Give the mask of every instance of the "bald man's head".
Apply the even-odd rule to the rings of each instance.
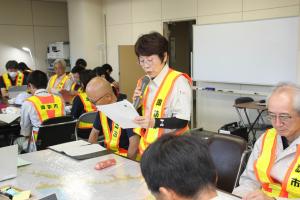
[[[97,105],[103,105],[112,103],[116,102],[117,99],[113,92],[112,88],[109,82],[104,79],[105,78],[99,77],[95,77],[87,84],[86,91],[87,95],[91,102]]]

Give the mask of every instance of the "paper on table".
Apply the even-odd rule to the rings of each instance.
[[[124,129],[127,128],[135,128],[140,127],[139,125],[133,122],[134,118],[135,118],[140,115],[139,114],[130,102],[126,100],[125,100],[106,105],[97,106],[97,109],[102,112],[106,114],[105,115],[116,123],[120,125],[120,127]]]
[[[76,159],[85,159],[94,157],[100,155],[100,152],[105,150],[107,149],[103,147],[98,144],[92,144],[88,142],[81,140],[77,140],[79,141],[75,141],[57,145],[51,146],[48,147],[48,148],[58,152],[64,153],[69,156]]]
[[[10,113],[8,114],[0,114],[0,121],[2,121],[9,124],[10,123],[14,121],[15,120],[20,117],[20,114],[16,114]]]
[[[17,159],[17,167],[21,167],[26,165],[33,164],[31,162],[23,159],[19,157]]]

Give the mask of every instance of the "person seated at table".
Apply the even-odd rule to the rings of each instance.
[[[162,136],[148,147],[142,156],[140,165],[142,174],[149,189],[156,199],[173,200],[208,200],[229,199],[226,197],[219,197],[216,191],[217,172],[211,158],[207,147],[197,135],[189,135],[177,136],[173,134],[168,134]]]
[[[268,117],[274,127],[266,131],[256,142],[248,161],[247,166],[240,178],[239,185],[238,187],[234,189],[233,193],[243,197],[243,199],[248,200],[260,199],[261,200],[284,199],[291,199],[295,198],[300,199],[300,87],[296,85],[288,83],[284,83],[278,85],[273,91],[267,101]]]
[[[83,58],[78,58],[75,63],[75,66],[80,66],[86,69],[87,65],[86,59],[85,61]]]
[[[113,84],[112,80],[114,81],[106,71],[104,67],[95,67],[93,70],[93,72],[97,75],[95,76],[99,76],[106,79],[111,85],[113,89],[113,91],[117,97],[119,94],[119,89]]]
[[[80,80],[82,91],[76,95],[73,101],[71,110],[71,114],[74,118],[78,119],[83,113],[97,111],[97,109],[95,105],[90,102],[85,91],[86,87],[88,83],[94,76],[94,74],[90,72],[92,71],[90,70],[85,70],[80,72]],[[79,125],[80,132],[78,134],[79,137],[86,139],[88,138],[92,127],[93,127],[93,124],[85,123],[80,122]]]
[[[34,142],[37,138],[38,130],[41,123],[47,119],[61,116],[65,115],[64,107],[64,103],[61,97],[49,93],[46,89],[47,84],[48,80],[47,76],[43,71],[36,70],[31,72],[27,80],[28,84],[28,88],[30,92],[33,96],[26,99],[21,108],[21,118],[20,122],[21,130],[20,134],[25,137],[17,138],[16,142],[19,146],[19,151],[27,151],[28,143],[28,139],[34,139]],[[29,151],[35,151],[36,149],[35,144],[32,140]]]
[[[19,86],[26,85],[26,82],[27,76],[25,76],[22,72],[18,72],[18,64],[15,60],[11,60],[6,63],[6,67],[7,73],[2,74],[2,76],[0,79],[0,83],[1,93],[2,97],[8,97],[8,88],[12,86]]]
[[[105,139],[104,143],[107,149],[114,151],[120,155],[126,156],[131,159],[135,159],[138,151],[139,136],[135,134],[132,129],[123,129],[116,123],[115,123],[110,119],[103,113],[99,112],[94,122],[93,127],[88,140],[91,143],[97,143],[98,137],[103,134]],[[87,84],[86,91],[88,97],[91,102],[96,105],[104,105],[114,103],[123,99],[117,99],[116,95],[114,94],[109,82],[101,77],[95,77]]]
[[[112,78],[111,75],[111,74],[113,70],[112,66],[110,64],[106,63],[107,64],[103,64],[102,67],[108,75],[109,77],[108,76],[109,80],[108,81],[112,84],[118,89],[119,89],[119,83]]]
[[[55,75],[51,76],[48,83],[47,88],[48,92],[55,94],[59,94],[59,91],[63,90],[70,91],[71,89],[72,83],[73,83],[69,76],[66,73],[66,64],[65,60],[61,59],[58,59],[54,61],[54,67]]]
[[[26,64],[27,63],[22,62],[19,62],[18,65],[18,70],[28,77],[29,73],[33,72],[32,71]]]
[[[65,102],[69,102],[71,103],[76,95],[81,92],[82,92],[82,87],[80,83],[80,72],[84,71],[85,69],[83,67],[79,66],[74,66],[72,69],[70,74],[69,75],[69,76],[73,83],[72,83],[70,91],[68,91],[64,89],[60,90],[60,92],[59,92],[62,96],[65,101]]]

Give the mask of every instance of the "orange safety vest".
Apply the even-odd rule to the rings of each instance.
[[[58,96],[54,95],[50,95],[48,96],[32,96],[26,99],[26,101],[28,101],[32,103],[38,115],[39,119],[41,123],[47,119],[56,117],[63,116],[64,114],[64,108],[62,99]],[[33,133],[35,141],[37,140],[37,136],[38,132],[36,131],[33,132]]]
[[[293,161],[290,165],[285,175],[284,179],[282,183],[280,183],[272,178],[270,173],[273,166],[275,162],[276,157],[277,141],[277,131],[273,128],[268,130],[263,137],[262,145],[260,154],[257,160],[255,161],[254,166],[255,174],[262,186],[262,191],[267,195],[271,197],[297,198],[300,198],[300,145],[298,145],[295,157]]]
[[[156,93],[155,96],[154,100],[151,107],[151,116],[155,118],[162,118],[164,115],[165,102],[166,103],[175,83],[176,79],[182,75],[186,77],[189,81],[190,84],[192,84],[192,81],[190,77],[186,74],[176,71],[170,68],[160,87]],[[145,129],[137,128],[133,130],[141,137],[139,145],[139,152],[142,156],[142,154],[148,146],[160,137],[163,133],[164,128],[151,128]],[[147,97],[149,93],[148,87],[147,87],[145,92],[145,96],[143,99],[143,104],[142,106],[143,110],[143,114],[144,114],[147,103]],[[176,135],[181,135],[190,128],[188,126],[184,127],[184,128],[176,130]],[[141,84],[141,78],[138,82],[138,85]]]
[[[96,106],[90,102],[88,98],[86,93],[84,91],[83,93],[79,93],[78,96],[79,96],[82,103],[84,107],[84,111],[85,113],[88,112],[93,112],[97,110]],[[93,123],[80,122],[79,124],[79,128],[82,129],[89,129],[93,127]]]
[[[20,72],[18,72],[15,80],[14,86],[22,86],[23,84],[24,78],[24,74]],[[3,76],[3,80],[6,87],[6,89],[7,89],[12,86],[12,83],[10,79],[9,80],[9,76],[8,73],[4,73]]]
[[[108,120],[105,114],[101,112],[99,112],[100,118],[101,123],[104,136],[105,140],[104,142],[106,146],[107,149],[112,150],[117,154],[123,156],[127,156],[127,150],[119,147],[120,138],[122,129],[117,123],[112,122],[112,130],[110,130]]]
[[[60,90],[63,89],[66,82],[69,78],[68,75],[64,74],[63,76],[64,76],[56,86],[55,90],[56,89]],[[58,79],[57,74],[56,74],[52,76],[49,81],[49,86],[50,88],[54,88],[54,84],[55,84],[57,77]]]
[[[77,85],[77,83],[73,83],[71,87],[71,90],[72,92],[77,91],[79,93],[83,92],[83,90],[81,86],[78,87],[77,90],[75,89]]]

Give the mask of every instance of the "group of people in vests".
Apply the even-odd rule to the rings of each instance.
[[[159,138],[167,134],[179,136],[189,129],[188,125],[191,114],[192,91],[191,87],[192,81],[188,75],[175,70],[168,66],[168,41],[160,34],[155,32],[140,36],[135,44],[135,51],[140,65],[150,80],[148,85],[144,88],[143,77],[137,81],[137,85],[134,91],[133,100],[140,99],[138,109],[141,115],[133,120],[141,128],[129,129],[124,129],[101,112],[99,112],[93,124],[82,124],[81,127],[91,131],[84,134],[90,143],[97,143],[99,135],[104,135],[105,147],[120,155],[139,160],[147,148],[153,144]],[[233,192],[248,200],[261,199],[300,198],[300,90],[298,86],[290,84],[282,84],[275,89],[268,100],[268,116],[274,128],[265,132],[256,143],[246,168],[240,179],[240,185]],[[118,93],[119,85],[108,79],[106,75],[96,76],[95,70],[87,70],[77,65],[72,70],[71,75],[65,74],[65,61],[59,60],[54,64],[56,74],[47,81],[47,77],[43,72],[36,70],[30,73],[28,79],[28,88],[33,96],[27,99],[22,106],[21,117],[21,133],[27,141],[34,140],[39,126],[46,118],[61,116],[65,114],[65,102],[62,97],[67,94],[73,98],[69,101],[73,102],[71,112],[73,116],[77,118],[83,113],[97,111],[96,106],[108,104],[122,100]],[[15,82],[21,81],[24,77],[16,75]],[[99,75],[103,69],[97,69]],[[184,199],[190,199],[186,197],[179,194]]]

